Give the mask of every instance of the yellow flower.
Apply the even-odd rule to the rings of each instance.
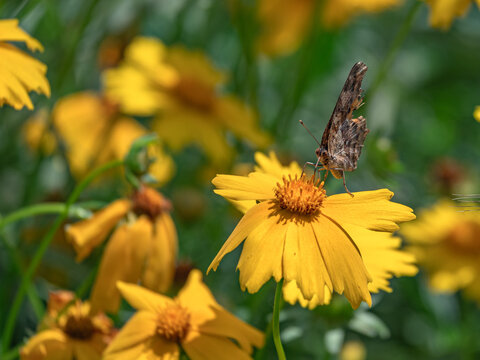
[[[27,121],[22,128],[22,134],[29,148],[34,151],[40,151],[48,155],[53,153],[57,147],[57,142],[54,133],[48,129],[48,114],[46,109],[42,109],[35,114],[30,118]]]
[[[265,147],[269,142],[269,137],[258,128],[256,114],[247,106],[234,96],[217,94],[218,87],[225,83],[226,75],[216,69],[202,53],[188,50],[180,46],[167,48],[163,43],[155,39],[139,37],[127,48],[124,62],[119,68],[106,71],[105,78],[107,94],[120,103],[121,108],[125,113],[145,116],[156,115],[152,127],[173,150],[178,151],[192,143],[200,146],[215,164],[222,164],[230,159],[232,151],[225,138],[225,131],[230,131],[237,136],[248,140],[256,146]]]
[[[131,306],[138,310],[123,328],[105,351],[105,360],[168,359],[179,359],[180,346],[191,360],[251,359],[250,355],[253,350],[253,346],[262,347],[265,339],[262,333],[234,316],[218,304],[209,290],[203,282],[201,273],[197,270],[192,270],[184,287],[174,299],[155,293],[136,285],[119,282],[118,287],[123,296]]]
[[[77,253],[77,261],[81,261],[106,239],[109,233],[114,229],[102,256],[98,273],[91,295],[92,308],[113,312],[117,312],[120,302],[120,295],[116,288],[116,281],[136,282],[139,280],[147,287],[156,291],[164,292],[168,290],[173,280],[177,250],[177,236],[175,226],[169,214],[170,202],[152,188],[143,187],[134,193],[131,200],[123,199],[114,202],[88,219],[74,224],[67,228],[67,238],[73,245]]]
[[[475,119],[479,122],[480,122],[480,106],[477,106],[474,111],[474,115],[473,113]]]
[[[301,176],[298,164],[282,169],[274,155],[267,157],[257,154],[257,160],[260,164],[259,168],[246,177],[226,175],[218,175],[212,182],[217,188],[216,193],[230,200],[242,202],[248,210],[208,268],[216,270],[222,258],[245,241],[238,265],[241,287],[255,293],[272,275],[277,282],[284,278],[285,282],[284,296],[289,303],[298,300],[305,306],[311,300],[310,306],[328,303],[332,292],[343,293],[355,309],[362,300],[371,305],[370,291],[389,290],[388,280],[392,275],[415,274],[416,270],[411,256],[398,250],[401,241],[389,234],[398,229],[397,222],[407,221],[415,218],[409,207],[389,201],[394,194],[386,189],[354,193],[354,198],[347,194],[327,196],[321,182]],[[252,205],[248,209],[247,200]],[[300,292],[294,291],[297,286]]]
[[[26,106],[29,110],[33,109],[33,104],[27,92],[34,91],[50,97],[50,87],[48,81],[45,76],[47,67],[43,64],[7,42],[24,42],[31,51],[43,51],[42,45],[35,39],[19,28],[17,19],[9,19],[7,20],[0,20],[0,106],[6,103],[19,110]]]
[[[430,286],[437,291],[449,293],[462,290],[469,296],[480,302],[480,212],[476,211],[464,212],[452,202],[445,200],[439,202],[432,207],[422,212],[418,220],[410,224],[404,224],[401,228],[401,232],[405,237],[409,245],[407,249],[415,255],[419,263],[426,271]]]
[[[262,31],[258,41],[258,45],[261,51],[270,55],[281,55],[295,51],[301,44],[306,35],[313,25],[315,16],[320,15],[321,21],[325,27],[332,28],[342,26],[349,22],[354,17],[366,13],[376,13],[395,6],[401,4],[403,0],[327,0],[321,7],[313,0],[261,0],[258,9],[258,17],[262,27]]]
[[[454,19],[454,18],[464,16],[470,7],[472,0],[425,0],[431,9],[430,18],[430,23],[432,27],[439,28],[445,30],[449,29]],[[477,5],[480,6],[480,0],[476,0]]]
[[[53,112],[53,123],[65,145],[68,159],[72,173],[77,177],[81,177],[93,168],[111,160],[124,158],[134,140],[146,134],[147,130],[134,119],[119,114],[117,105],[105,96],[90,92],[81,92],[66,97],[58,101]],[[162,150],[159,144],[149,147],[150,154],[154,157],[155,161],[149,169],[152,176],[161,184],[165,183],[173,176],[174,168],[173,160]]]
[[[73,293],[65,291],[50,294],[47,313],[38,331],[20,350],[20,359],[25,360],[58,359],[65,360],[100,360],[104,351],[115,332],[111,320],[102,313],[92,314],[89,303],[83,303],[75,298]]]

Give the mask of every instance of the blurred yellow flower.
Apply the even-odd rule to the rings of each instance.
[[[155,293],[136,285],[119,282],[118,287],[123,296],[131,306],[138,310],[122,329],[106,350],[104,360],[169,359],[178,359],[180,355],[180,346],[191,360],[251,359],[251,354],[254,346],[258,348],[264,345],[264,337],[261,332],[232,315],[217,303],[210,291],[202,281],[202,276],[199,270],[192,270],[184,287],[174,299]]]
[[[22,135],[29,148],[33,151],[39,151],[48,155],[53,153],[57,147],[57,142],[54,133],[48,128],[48,113],[46,109],[42,109],[33,115],[33,116],[29,118],[22,128]]]
[[[462,290],[470,297],[480,302],[480,211],[464,211],[451,201],[445,200],[439,202],[432,207],[421,212],[418,220],[410,224],[402,225],[401,232],[405,237],[409,245],[406,249],[413,253],[427,274],[430,286],[435,290],[449,293]]]
[[[417,269],[412,265],[413,259],[410,255],[398,251],[400,240],[389,235],[398,228],[397,222],[407,221],[415,218],[409,207],[389,201],[394,194],[386,189],[354,193],[354,198],[347,194],[327,196],[320,181],[301,176],[298,164],[293,163],[287,168],[282,168],[275,156],[266,157],[257,153],[258,169],[247,176],[218,175],[212,182],[217,188],[216,193],[231,201],[240,201],[246,211],[244,216],[208,268],[216,270],[222,258],[245,241],[238,265],[241,287],[255,293],[272,275],[277,282],[284,278],[285,282],[284,297],[290,302],[300,301],[303,306],[329,303],[332,291],[345,295],[355,309],[363,301],[371,304],[370,291],[390,290],[388,280],[392,275],[415,274]]]
[[[477,106],[474,111],[474,115],[473,113],[475,119],[479,122],[480,122],[480,106]]]
[[[156,115],[152,127],[173,150],[177,151],[192,143],[200,146],[216,165],[223,164],[230,159],[232,151],[225,138],[225,131],[230,131],[238,137],[246,139],[256,146],[265,147],[269,142],[269,137],[258,128],[256,113],[233,95],[219,95],[217,89],[226,82],[226,75],[215,68],[202,52],[188,50],[179,46],[167,48],[162,42],[153,38],[139,37],[130,44],[126,51],[124,63],[119,67],[105,72],[106,93],[117,101],[125,113],[145,116]]]
[[[347,341],[343,346],[340,352],[339,356],[339,360],[364,360],[368,357],[366,356],[367,352],[365,346],[362,342],[358,341]]]
[[[116,287],[116,281],[136,282],[140,280],[145,286],[156,291],[164,292],[168,290],[173,280],[177,250],[177,235],[174,223],[169,213],[171,207],[170,202],[154,189],[146,187],[142,187],[133,194],[132,199],[122,199],[114,202],[95,214],[89,219],[68,226],[66,232],[67,238],[73,245],[77,253],[77,261],[81,261],[89,255],[91,251],[105,241],[109,233],[114,229],[103,254],[95,283],[91,295],[92,309],[101,311],[116,312],[120,304],[120,295]]]
[[[366,13],[376,13],[401,4],[403,0],[326,0],[324,4],[318,3],[314,0],[261,0],[258,9],[258,16],[262,29],[258,42],[259,50],[270,55],[281,55],[295,51],[301,44],[308,32],[314,24],[316,14],[320,15],[320,20],[325,27],[329,28],[333,28],[345,25],[354,17]]]
[[[472,0],[425,0],[431,9],[430,16],[430,24],[432,27],[439,28],[445,30],[449,29],[454,19],[454,18],[464,16],[467,12],[470,7]],[[480,8],[480,0],[475,0],[475,1]]]
[[[32,111],[33,104],[28,94],[31,90],[50,97],[50,87],[48,81],[45,76],[47,69],[45,65],[9,43],[10,42],[24,42],[31,51],[43,51],[42,45],[35,39],[19,28],[17,19],[9,19],[5,20],[0,20],[0,106],[6,103],[19,110],[25,106]]]
[[[65,291],[51,293],[49,299],[47,313],[40,326],[39,331],[20,349],[20,359],[25,360],[59,359],[64,360],[100,360],[105,349],[115,333],[111,320],[102,313],[92,313],[89,304],[76,299],[73,293]]]
[[[111,160],[124,158],[134,140],[146,134],[147,130],[134,119],[119,114],[117,105],[105,96],[91,92],[82,92],[70,95],[58,101],[53,112],[53,123],[65,145],[67,156],[72,173],[77,177],[82,177],[94,168]],[[148,151],[155,160],[149,170],[152,176],[161,184],[165,183],[174,175],[174,161],[161,149],[160,145],[156,144],[149,147]]]

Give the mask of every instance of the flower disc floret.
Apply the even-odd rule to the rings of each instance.
[[[158,312],[156,333],[169,341],[178,342],[184,339],[190,328],[190,319],[191,321],[190,313],[185,308],[178,304],[171,304],[163,308]]]
[[[459,224],[451,230],[446,239],[448,244],[454,251],[469,254],[480,254],[480,223],[472,221],[466,221]]]
[[[88,340],[93,336],[96,331],[96,329],[90,317],[79,314],[72,314],[67,317],[66,322],[63,329],[66,334],[71,338],[81,340]]]
[[[133,200],[132,210],[138,215],[146,215],[153,219],[157,218],[162,212],[171,210],[171,202],[165,199],[162,195],[152,188],[147,187],[143,186],[133,194],[132,200]]]
[[[287,179],[284,175],[283,179],[283,183],[277,183],[277,186],[274,191],[277,202],[282,209],[286,209],[294,213],[305,215],[309,215],[318,211],[326,197],[326,192],[323,188],[323,182],[313,176],[307,180],[305,175],[303,175],[298,178],[296,174],[293,179],[290,174]]]

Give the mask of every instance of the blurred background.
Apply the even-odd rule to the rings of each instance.
[[[328,121],[349,70],[356,61],[363,61],[369,68],[363,83],[365,105],[356,114],[366,116],[369,132],[356,172],[346,174],[350,192],[387,188],[395,193],[394,200],[419,211],[455,194],[480,194],[480,123],[474,120],[473,111],[480,102],[480,12],[475,2],[448,26],[435,26],[432,11],[435,1],[365,1],[363,7],[352,1],[240,1],[187,0],[167,1],[96,0],[76,1],[5,0],[0,3],[0,19],[18,18],[23,29],[42,43],[45,52],[32,55],[48,66],[47,76],[52,90],[51,98],[31,93],[35,109],[18,111],[6,105],[0,109],[0,213],[4,215],[32,203],[64,201],[83,174],[104,161],[100,158],[111,140],[111,131],[94,139],[86,124],[82,131],[75,128],[80,105],[64,120],[76,129],[67,132],[54,118],[60,102],[79,92],[109,93],[106,73],[125,64],[128,46],[139,36],[153,37],[169,48],[178,46],[205,57],[225,77],[215,85],[215,92],[233,97],[244,115],[232,118],[227,110],[215,120],[222,135],[221,160],[201,141],[175,140],[178,133],[192,128],[167,126],[164,114],[129,111],[124,107],[113,110],[128,114],[148,133],[164,124],[163,152],[172,164],[162,174],[160,191],[173,202],[172,214],[179,235],[178,278],[190,266],[205,270],[242,215],[214,192],[210,181],[216,173],[245,174],[253,168],[255,151],[274,150],[283,163],[315,161],[315,140],[297,123],[300,118],[319,139]],[[480,312],[477,301],[457,292],[442,295],[429,287],[426,273],[421,268],[417,277],[392,279],[393,293],[375,294],[373,307],[353,311],[344,297],[336,296],[331,305],[309,310],[296,306],[283,307],[280,326],[288,359],[480,359]],[[3,229],[0,250],[0,322],[2,326],[26,266],[55,216],[46,215],[18,222]],[[259,329],[267,329],[273,304],[274,284],[272,280],[255,295],[241,292],[235,270],[240,250],[225,258],[219,271],[204,277],[220,304]],[[46,303],[48,291],[57,288],[76,289],[82,284],[103,253],[99,248],[85,262],[75,263],[75,253],[59,231],[37,271],[34,284],[40,299]],[[93,210],[130,193],[130,187],[120,172],[97,180],[81,195],[81,201],[91,201]],[[35,332],[39,321],[29,302],[25,300],[16,325],[13,342],[18,345]],[[344,192],[342,182],[329,178],[326,194]],[[272,359],[276,357],[271,338],[257,356]],[[240,122],[243,117],[251,119],[253,130],[239,130],[227,120]],[[72,146],[78,154],[90,154],[83,167],[75,165]],[[126,309],[114,320],[121,325],[129,314]],[[261,141],[243,133],[261,134]]]

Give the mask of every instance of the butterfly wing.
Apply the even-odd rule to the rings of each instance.
[[[328,168],[350,171],[355,169],[368,131],[365,118],[352,119],[352,113],[361,106],[363,98],[361,94],[362,90],[361,85],[363,78],[367,70],[367,66],[362,62],[358,62],[352,68],[348,76],[338,99],[331,117],[322,137],[321,147],[328,156]]]

